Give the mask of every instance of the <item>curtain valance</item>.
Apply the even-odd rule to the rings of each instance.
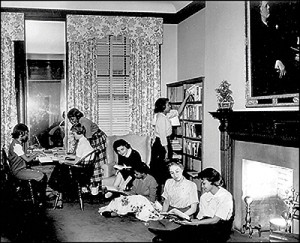
[[[81,42],[93,38],[100,39],[108,35],[120,35],[127,36],[129,39],[134,40],[141,38],[146,42],[153,44],[163,44],[163,18],[145,17],[132,17],[110,16],[77,15],[67,15],[67,42]]]
[[[24,13],[15,13],[5,12],[1,12],[1,37],[7,37],[11,39],[13,41],[24,41]]]

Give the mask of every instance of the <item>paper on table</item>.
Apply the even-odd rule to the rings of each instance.
[[[44,163],[54,162],[52,161],[54,160],[50,157],[46,156],[43,156],[38,158],[39,160],[39,162]]]

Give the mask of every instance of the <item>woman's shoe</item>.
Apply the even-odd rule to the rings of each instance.
[[[63,202],[61,198],[60,200],[59,198],[58,203],[56,206],[57,209],[63,209]]]
[[[152,240],[152,242],[163,242],[163,239],[158,236],[155,236]]]
[[[109,218],[107,217],[112,217],[111,212],[109,211],[104,211],[103,213],[102,211],[102,216],[106,217]]]
[[[63,202],[61,198],[60,199],[60,195],[59,192],[56,196],[55,203],[54,204],[54,208],[52,209],[62,209],[63,207]]]

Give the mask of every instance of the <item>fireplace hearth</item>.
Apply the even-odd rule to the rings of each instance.
[[[224,110],[209,113],[215,118],[220,120],[220,124],[219,128],[220,132],[220,138],[221,172],[228,189],[233,195],[235,199],[236,214],[234,225],[236,229],[240,230],[245,222],[245,206],[244,197],[242,185],[243,183],[243,177],[242,173],[244,160],[257,161],[273,167],[278,166],[293,170],[293,187],[299,192],[299,111],[240,111]],[[273,202],[275,198],[270,197],[268,200],[257,205],[255,200],[251,206],[251,210],[255,211],[258,207],[273,208],[267,205],[268,201]],[[263,223],[261,217],[256,217],[253,214],[253,225],[264,223],[263,228],[268,229],[267,220]],[[275,211],[270,212],[270,217],[277,213]],[[269,177],[268,172],[266,172],[266,177]]]

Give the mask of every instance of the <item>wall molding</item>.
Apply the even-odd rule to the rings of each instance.
[[[176,13],[172,14],[164,13],[142,12],[131,12],[109,11],[99,11],[77,10],[72,10],[50,9],[23,8],[1,8],[1,12],[20,12],[25,14],[25,20],[31,20],[54,21],[66,21],[66,15],[88,15],[111,16],[116,16],[139,17],[156,17],[163,18],[163,24],[178,24],[194,14],[204,8],[205,8],[205,1],[194,1]]]

